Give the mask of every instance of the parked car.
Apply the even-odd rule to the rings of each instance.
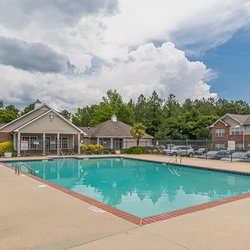
[[[207,149],[205,148],[199,148],[199,149],[195,151],[195,154],[200,155],[204,155],[202,154],[206,153]]]
[[[173,144],[167,144],[166,148],[169,149],[173,148],[174,147],[176,146]]]
[[[229,150],[222,150],[220,151],[209,151],[205,154],[200,156],[200,158],[214,159],[219,160],[226,157],[230,157],[232,152]]]
[[[247,152],[233,152],[232,155],[227,156],[229,157],[224,157],[220,160],[229,161],[238,162],[244,159],[245,155],[247,156],[249,154],[250,157],[250,152],[246,153]]]
[[[192,147],[188,146],[177,146],[173,147],[169,149],[164,149],[163,152],[164,153],[168,155],[177,156],[177,155],[180,156],[186,156],[193,157],[194,155],[194,149]]]
[[[232,159],[231,156],[229,157],[222,158],[222,160],[228,161],[239,162],[250,162],[250,151],[246,152],[236,152],[232,153]]]
[[[195,145],[189,145],[187,146],[192,147],[195,152],[199,149],[199,146]]]
[[[245,153],[244,157],[240,159],[240,162],[250,162],[250,151],[249,151]]]

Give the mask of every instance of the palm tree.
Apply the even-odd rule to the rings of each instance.
[[[137,146],[139,146],[139,141],[145,134],[146,127],[141,123],[138,123],[134,125],[130,132],[130,133],[137,141]]]

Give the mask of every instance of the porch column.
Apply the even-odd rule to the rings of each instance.
[[[74,152],[75,139],[75,136],[73,134],[72,137],[72,148]]]
[[[13,136],[13,142],[14,150],[18,149],[17,148],[16,135],[16,133],[14,133]]]
[[[78,154],[80,154],[81,148],[80,135],[80,133],[78,133]]]
[[[98,136],[97,139],[97,144],[100,144],[100,141]]]
[[[46,141],[46,135],[47,134],[43,133],[43,138],[42,136],[43,140],[42,138],[43,144],[42,143],[43,153],[44,157],[46,154],[46,147],[45,149],[46,145],[45,143]]]
[[[245,150],[245,127],[243,125],[243,150]]]
[[[57,133],[57,155],[60,155],[60,135],[61,134]]]
[[[113,138],[111,138],[111,142],[110,147],[112,151],[113,148]]]
[[[21,153],[21,147],[20,149],[21,145],[21,141],[20,137],[21,139],[20,131],[18,131],[18,135],[17,146],[17,156],[20,157],[21,156],[20,151]]]

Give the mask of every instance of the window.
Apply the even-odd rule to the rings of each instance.
[[[216,129],[215,133],[216,131],[216,137],[224,137],[225,135],[225,129],[223,128],[220,128]]]
[[[68,149],[69,147],[69,138],[67,137],[60,137],[60,148],[63,149]],[[57,137],[56,139],[56,149],[57,147]]]
[[[225,144],[221,143],[217,143],[219,144],[215,144],[215,148],[219,150],[222,149],[226,148],[225,147]]]
[[[239,143],[235,144],[235,149],[238,150],[243,150],[244,149],[243,144],[244,143]]]
[[[60,140],[60,147],[63,149],[67,149],[68,147],[68,143],[69,145],[68,140],[70,138],[66,137],[61,137]]]
[[[28,141],[28,147],[29,151],[31,149],[37,149],[37,141],[38,141],[36,136],[23,136],[22,139],[22,141]]]
[[[243,127],[233,127],[232,130],[232,135],[243,135]]]

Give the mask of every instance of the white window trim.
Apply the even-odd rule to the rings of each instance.
[[[225,143],[216,143],[215,146],[216,149],[220,149],[225,148]],[[219,145],[220,145],[220,146],[219,147]]]
[[[225,128],[216,128],[215,131],[215,136],[218,137],[224,137],[225,135]],[[220,131],[224,130],[224,132],[223,133]],[[217,132],[219,129],[220,132],[219,133]]]
[[[27,139],[28,137],[28,150],[36,150],[38,145],[34,144],[35,147],[36,148],[31,148],[31,145],[34,145],[32,144],[31,143],[31,138],[35,138],[35,140],[38,140],[38,137],[36,136],[22,136],[22,141],[27,141]],[[24,139],[25,137],[26,139]]]
[[[244,128],[242,127],[233,127],[231,130],[231,135],[243,135],[244,131]]]
[[[60,136],[60,144],[59,142],[60,146],[60,149],[69,149],[70,143],[69,136]],[[62,147],[62,138],[67,138],[67,147],[65,148]],[[55,137],[56,143],[56,150],[57,148],[57,137]]]

